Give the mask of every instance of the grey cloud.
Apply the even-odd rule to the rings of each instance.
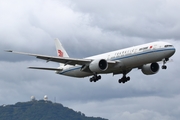
[[[179,38],[179,17],[176,12],[179,8],[179,1],[141,1],[143,0],[134,1],[130,0],[126,1],[83,1],[79,0],[73,1],[53,1],[47,0],[43,1],[20,1],[13,3],[6,1],[1,1],[0,7],[1,13],[0,26],[0,46],[1,50],[0,55],[0,85],[1,89],[0,93],[0,104],[6,104],[30,100],[30,96],[33,95],[38,99],[42,99],[46,93],[50,100],[60,102],[73,109],[81,111],[90,116],[92,115],[106,117],[112,120],[121,118],[124,119],[140,118],[149,119],[173,119],[175,120],[179,118],[179,86],[178,75],[179,71],[178,66],[180,60],[178,55],[180,47]],[[10,49],[28,52],[51,55],[56,55],[53,38],[59,38],[71,57],[76,57],[81,58],[96,54],[149,42],[159,40],[164,40],[174,44],[177,50],[173,57],[173,62],[168,63],[168,68],[166,71],[160,70],[158,74],[151,76],[145,76],[138,70],[134,70],[128,74],[132,80],[126,84],[118,84],[117,80],[122,76],[120,75],[115,76],[109,75],[102,75],[102,80],[96,83],[90,83],[88,78],[78,79],[57,75],[52,72],[32,70],[27,69],[28,66],[34,66],[57,67],[59,64],[39,60],[33,57],[13,54],[4,52],[5,49]]]
[[[176,120],[179,116],[179,106],[177,106],[178,102],[179,96],[177,96],[170,98],[166,98],[153,96],[150,96],[146,97],[137,97],[127,98],[113,99],[105,101],[97,101],[99,102],[93,101],[85,103],[79,103],[73,104],[72,102],[70,103],[64,103],[78,110],[85,111],[87,112],[85,113],[91,113],[87,115],[92,115],[92,114],[96,116],[100,114],[112,120],[121,119],[140,119],[140,118],[148,120],[155,119],[159,119],[161,118],[169,120],[171,119]]]
[[[135,1],[130,0],[126,1],[115,1],[117,0],[109,1],[97,1],[99,2],[92,1],[87,3],[80,0],[76,0],[78,1],[77,3],[78,9],[87,13],[92,14],[93,18],[93,25],[97,26],[101,28],[106,31],[115,32],[122,35],[126,36],[147,38],[154,39],[168,39],[170,38],[179,39],[180,37],[178,33],[179,29],[180,29],[179,22],[180,17],[175,12],[179,10],[179,1],[162,1],[158,0],[144,1],[143,0]]]

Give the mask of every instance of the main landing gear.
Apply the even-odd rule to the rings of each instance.
[[[170,58],[167,58],[163,59],[163,62],[162,69],[167,69],[167,66],[165,65],[166,63],[169,59]]]
[[[123,73],[123,77],[121,79],[120,78],[118,82],[121,83],[125,83],[129,81],[130,79],[129,75],[127,78],[126,75],[128,73]],[[90,82],[96,82],[101,79],[101,76],[96,74],[94,74],[94,76],[90,78]]]
[[[95,74],[94,76],[90,78],[90,82],[96,82],[102,78],[100,77],[102,76],[98,75]]]
[[[125,73],[124,75],[123,73],[123,77],[121,79],[120,78],[118,82],[121,83],[125,83],[129,81],[130,79],[129,75],[127,78]]]

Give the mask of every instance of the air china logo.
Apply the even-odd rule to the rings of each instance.
[[[152,47],[154,46],[150,46],[150,49],[154,48]]]
[[[63,57],[63,52],[60,50],[58,50],[58,55],[59,57]]]

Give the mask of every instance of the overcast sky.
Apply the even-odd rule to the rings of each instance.
[[[48,95],[49,100],[58,102],[77,111],[80,111],[89,116],[98,116],[114,120],[141,120],[139,119],[148,120],[179,120],[180,116],[180,84],[179,75],[180,71],[179,67],[180,61],[179,53],[180,47],[180,1],[176,0],[98,0],[21,0],[0,0],[0,90],[0,104],[13,104],[17,102],[22,102],[29,101],[33,94],[38,100],[43,98],[44,95]],[[77,58],[82,58],[97,54],[145,43],[162,40],[175,44],[176,52],[171,61],[167,64],[168,70],[160,70],[159,73],[151,76],[144,75],[141,71],[136,69],[127,75],[131,76],[131,80],[125,84],[119,84],[118,80],[122,76],[103,75],[101,80],[95,83],[90,83],[88,78],[81,79],[62,76],[58,75],[53,72],[46,71],[30,70],[26,68],[30,66],[58,67],[57,63],[43,61],[32,57],[3,52],[6,49],[10,49],[27,52],[51,55],[56,55],[54,43],[54,38],[59,38],[70,56]]]

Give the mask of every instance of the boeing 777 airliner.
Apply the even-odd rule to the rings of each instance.
[[[70,58],[62,45],[58,39],[55,39],[56,50],[57,52],[57,56],[51,56],[35,54],[20,52],[13,51],[11,50],[7,50],[7,52],[11,52],[21,54],[30,55],[28,56],[33,56],[39,59],[45,60],[48,62],[50,61],[60,63],[60,66],[57,68],[32,67],[28,67],[32,69],[50,70],[54,71],[58,74],[74,77],[82,77],[93,76],[90,78],[90,82],[95,82],[102,78],[99,74],[106,74],[111,73],[114,75],[121,74],[123,75],[121,79],[119,79],[119,83],[124,83],[130,80],[130,77],[125,76],[133,69],[136,68],[141,69],[141,70],[145,75],[149,75],[156,74],[159,70],[159,66],[158,62],[162,61],[163,62],[162,69],[166,69],[167,68],[166,63],[169,59],[175,52],[175,49],[171,43],[159,41],[132,47],[115,51],[110,52],[82,59],[72,58]]]

